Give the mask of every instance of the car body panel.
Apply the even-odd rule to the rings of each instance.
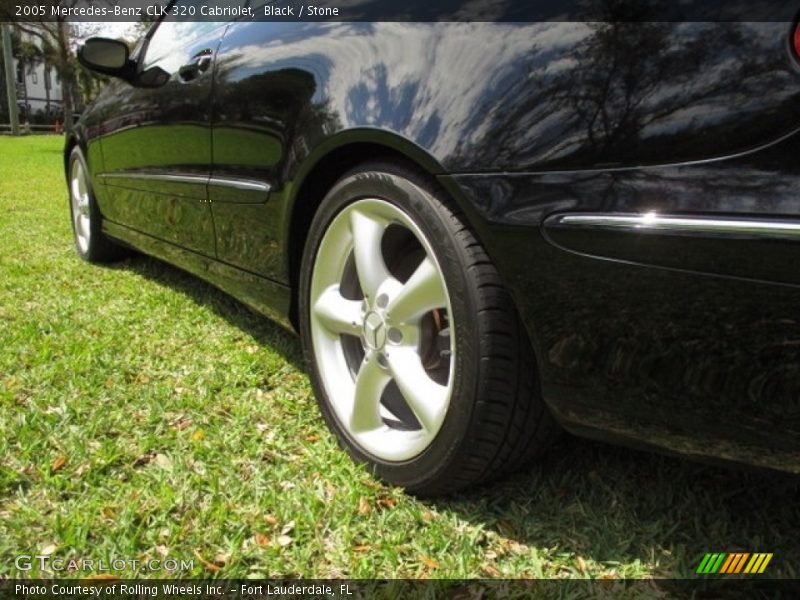
[[[497,23],[238,23],[231,24],[220,47],[215,78],[214,139],[215,175],[257,179],[271,185],[275,205],[262,213],[276,216],[290,214],[304,175],[303,168],[319,148],[352,131],[390,134],[417,150],[410,156],[426,155],[430,172],[477,172],[599,168],[653,162],[685,162],[750,150],[773,141],[800,124],[800,83],[786,49],[786,23],[642,23],[610,24],[560,23],[501,24]],[[274,238],[246,226],[251,208],[236,213],[212,199],[212,211],[225,214],[226,233],[236,228],[247,239],[223,242],[221,259],[287,283],[289,266],[267,255],[257,263],[237,256],[234,247],[273,247],[286,254],[282,242],[290,233],[277,231]],[[629,53],[630,45],[651,38],[650,53]],[[591,122],[590,109],[604,115],[605,124]],[[605,88],[591,75],[606,69]],[[778,85],[781,94],[763,95],[763,88]],[[238,202],[256,202],[257,197],[240,194]],[[571,104],[577,95],[586,99],[577,107]]]
[[[800,125],[800,79],[787,47],[789,23],[298,23],[241,22],[232,25],[223,41],[217,71],[215,124],[241,130],[242,149],[248,146],[251,133],[260,130],[263,147],[271,153],[261,170],[277,187],[285,176],[277,165],[289,165],[334,132],[363,126],[388,131],[407,138],[436,158],[447,172],[558,170],[686,162],[730,155],[772,142]]]
[[[654,231],[636,227],[624,229],[583,226],[562,227],[558,215],[675,215],[697,219],[723,219],[729,223],[800,224],[800,207],[795,190],[800,189],[800,135],[793,135],[760,152],[701,164],[607,171],[501,175],[464,175],[451,178],[480,215],[482,238],[516,300],[536,348],[545,397],[564,424],[601,437],[612,434],[675,450],[700,456],[723,456],[757,464],[771,463],[800,473],[800,318],[800,280],[793,259],[797,252],[797,238],[779,229],[773,233]]]

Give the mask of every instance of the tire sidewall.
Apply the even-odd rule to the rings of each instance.
[[[437,198],[434,192],[387,168],[368,167],[341,179],[324,198],[313,220],[304,251],[300,277],[299,302],[299,317],[304,356],[315,394],[326,422],[353,458],[367,464],[374,473],[385,480],[413,491],[417,488],[422,489],[445,475],[465,442],[472,418],[474,403],[479,393],[478,334],[474,293],[462,268],[465,261],[455,237],[456,223],[446,205]],[[310,328],[310,308],[309,299],[314,262],[319,245],[328,226],[339,212],[351,203],[364,198],[377,198],[397,206],[412,219],[426,237],[440,266],[449,294],[456,343],[454,382],[449,406],[441,428],[432,442],[420,455],[403,462],[388,462],[366,452],[354,441],[335,415],[316,364]]]

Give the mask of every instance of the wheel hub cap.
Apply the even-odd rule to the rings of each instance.
[[[380,351],[384,348],[386,341],[387,327],[383,316],[376,311],[370,311],[367,315],[364,321],[363,330],[363,336],[367,347],[373,350]]]

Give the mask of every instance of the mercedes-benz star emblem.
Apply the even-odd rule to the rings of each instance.
[[[367,344],[371,349],[376,350],[382,349],[386,341],[386,329],[384,321],[381,315],[373,311],[368,314],[364,323],[364,336]]]

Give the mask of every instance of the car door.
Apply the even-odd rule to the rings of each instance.
[[[316,88],[313,73],[296,66],[274,65],[274,55],[287,34],[300,27],[294,23],[255,22],[241,20],[231,24],[219,49],[215,73],[212,139],[214,164],[209,186],[209,193],[216,231],[217,256],[222,261],[278,281],[286,281],[282,228],[284,224],[286,203],[282,201],[287,167],[294,158],[297,123],[309,110]]]
[[[211,92],[215,54],[225,30],[225,23],[191,21],[199,12],[200,0],[178,0],[167,8],[168,14],[151,29],[138,57],[142,83],[135,86],[121,85],[115,101],[104,122],[101,144],[105,166],[102,178],[108,193],[108,217],[155,237],[210,256],[215,254],[214,230],[207,194],[207,185],[211,167]]]

